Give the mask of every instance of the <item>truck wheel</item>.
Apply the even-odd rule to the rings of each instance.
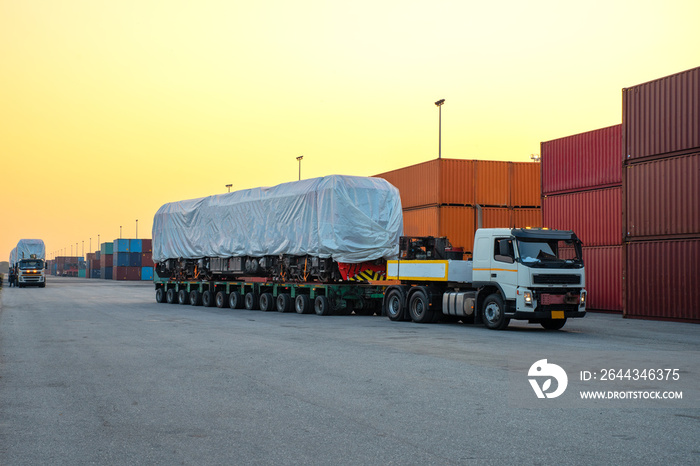
[[[276,302],[277,307],[277,311],[283,313],[291,311],[292,305],[291,299],[291,295],[287,293],[282,293],[278,295]]]
[[[273,297],[271,293],[261,293],[259,300],[259,306],[261,311],[267,312],[273,310],[274,302]]]
[[[176,299],[176,293],[174,288],[171,288],[167,290],[166,295],[166,303],[171,304],[175,303]]]
[[[487,328],[497,330],[505,329],[508,325],[509,321],[505,316],[505,306],[500,295],[495,293],[488,296],[484,302],[483,307],[483,319]]]
[[[214,305],[214,297],[213,293],[209,290],[207,290],[202,293],[202,303],[204,307],[213,307]]]
[[[245,295],[245,308],[248,310],[253,310],[258,309],[258,298],[256,294],[252,292],[247,292]]]
[[[223,291],[220,291],[216,293],[215,298],[215,303],[217,308],[223,308],[228,306],[228,298],[227,294]]]
[[[191,290],[189,294],[189,301],[192,306],[198,306],[202,305],[202,298],[201,293],[197,290]]]
[[[239,309],[243,307],[243,297],[239,291],[234,291],[229,294],[229,307],[232,309]]]
[[[404,320],[405,311],[404,306],[404,298],[403,294],[400,289],[394,289],[390,290],[386,298],[386,314],[389,319],[393,321],[399,321]]]
[[[566,322],[566,318],[562,319],[547,319],[541,322],[542,327],[547,330],[558,330],[562,328],[565,324]]]
[[[156,291],[156,302],[159,303],[164,303],[165,301],[165,292],[163,288],[158,288]]]
[[[330,314],[331,311],[329,299],[325,295],[320,295],[315,298],[314,305],[314,310],[317,315],[325,316]]]
[[[428,299],[423,291],[417,291],[411,295],[409,302],[409,313],[413,321],[417,323],[429,323],[433,321],[434,312],[430,309]]]
[[[189,303],[189,295],[187,291],[188,290],[182,289],[178,291],[178,303],[181,305],[185,305]]]
[[[307,314],[311,312],[311,306],[310,299],[308,295],[302,295],[297,296],[295,300],[295,311],[300,314]]]

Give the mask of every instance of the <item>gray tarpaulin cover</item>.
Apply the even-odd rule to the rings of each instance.
[[[17,261],[25,259],[30,259],[32,254],[36,254],[36,259],[45,259],[45,246],[43,240],[39,239],[21,239],[18,243],[16,249],[16,255]]]
[[[335,175],[282,184],[272,187],[264,187],[165,204],[155,214],[152,233],[153,261],[160,262],[169,258],[195,259],[205,257],[259,256],[284,254],[291,255],[310,255],[325,258],[331,257],[338,262],[355,263],[382,258],[391,259],[398,257],[398,243],[403,231],[403,219],[399,191],[384,179]]]
[[[17,249],[16,247],[11,250],[9,261],[11,266],[15,266],[14,265],[17,261]]]

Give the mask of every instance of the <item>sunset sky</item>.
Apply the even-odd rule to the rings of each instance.
[[[5,261],[20,238],[44,238],[49,258],[81,250],[120,237],[134,237],[137,218],[139,238],[150,237],[154,212],[164,203],[225,192],[229,182],[234,190],[273,185],[298,179],[298,156],[303,155],[302,178],[339,174],[369,176],[438,157],[438,99],[447,99],[442,109],[442,157],[451,158],[528,161],[543,141],[621,123],[621,89],[700,65],[699,0],[511,1],[500,2],[380,0],[335,1],[141,0],[0,0],[0,170],[2,182],[0,260]]]

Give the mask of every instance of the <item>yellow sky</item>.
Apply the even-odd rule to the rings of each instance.
[[[49,255],[92,244],[120,237],[133,237],[139,219],[139,237],[149,237],[153,214],[164,203],[224,192],[230,182],[236,190],[297,180],[297,156],[303,155],[302,178],[339,174],[368,176],[437,157],[438,113],[433,101],[446,98],[442,111],[442,157],[526,161],[542,141],[621,123],[620,89],[700,65],[700,4],[697,0],[568,2],[564,1],[358,1],[118,0],[0,0],[0,171],[2,182],[0,260],[5,260],[20,238],[44,238]]]

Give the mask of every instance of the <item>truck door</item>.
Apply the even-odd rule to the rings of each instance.
[[[517,281],[518,276],[517,271],[517,265],[515,261],[515,253],[512,237],[496,237],[492,245],[491,264],[491,270],[490,274],[492,282],[498,283],[501,287],[507,299],[514,299],[516,295]]]

